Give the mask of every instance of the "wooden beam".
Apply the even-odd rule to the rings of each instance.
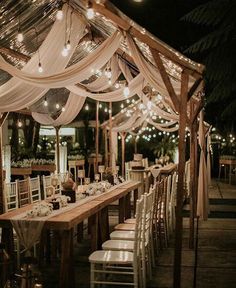
[[[197,117],[204,106],[204,101],[203,96],[195,106],[195,108],[190,120],[190,123],[193,123]]]
[[[4,206],[4,179],[2,163],[3,162],[2,155],[2,126],[7,118],[8,114],[9,114],[8,112],[4,112],[0,120],[0,214],[2,214],[4,209],[3,210]]]
[[[112,167],[112,157],[113,153],[112,140],[112,102],[109,102],[109,167]]]
[[[126,132],[122,132],[120,133],[121,139],[121,147],[122,155],[121,159],[122,157],[122,162],[121,167],[122,165],[121,169],[122,167],[121,171],[122,169],[122,177],[125,178],[125,138],[127,133]]]
[[[174,266],[174,273],[173,277],[174,281],[173,286],[175,288],[181,288],[181,273],[182,251],[182,242],[183,224],[182,222],[183,218],[182,214],[183,198],[184,183],[185,163],[185,150],[186,146],[185,137],[185,131],[187,119],[187,101],[188,87],[189,75],[183,71],[181,77],[181,87],[179,119],[179,142],[178,146],[179,154],[178,173],[177,194],[176,216],[175,237],[175,243]]]
[[[189,90],[188,95],[188,102],[192,96],[202,82],[203,81],[202,77],[200,77],[197,79],[196,80],[192,86]]]
[[[191,174],[190,181],[190,196],[189,194],[190,202],[190,207],[189,228],[189,248],[192,249],[194,248],[194,239],[195,231],[194,227],[195,222],[196,202],[197,187],[198,183],[197,178],[197,170],[198,172],[197,165],[198,167],[197,158],[197,147],[198,149],[197,142],[197,119],[196,119],[191,123],[190,128],[190,176]],[[190,105],[190,119],[194,111],[195,106],[193,102]]]
[[[25,62],[28,62],[31,58],[31,57],[20,52],[14,50],[7,47],[0,47],[0,51],[2,54],[10,56],[17,59],[21,60]]]
[[[99,101],[96,101],[96,140],[95,144],[96,148],[95,146],[96,152],[96,159],[95,172],[97,175],[98,171],[98,162],[99,146]]]
[[[179,100],[176,94],[169,77],[166,71],[158,51],[152,48],[150,48],[151,51],[154,59],[159,70],[160,74],[168,92],[170,97],[172,101],[176,111],[179,112]]]
[[[60,145],[59,134],[60,126],[56,126],[58,127],[55,127],[56,133],[56,153],[57,167],[56,166],[57,170],[57,174],[61,173],[60,172],[60,152],[59,148],[60,150],[60,146],[59,143]]]
[[[137,38],[151,47],[157,50],[168,58],[175,63],[183,67],[188,69],[193,77],[199,77],[202,73],[204,69],[203,65],[196,63],[194,67],[189,62],[185,60],[185,56],[176,51],[172,48],[167,47],[167,45],[162,42],[157,40],[146,33],[141,31],[134,27],[126,20],[121,18],[107,8],[107,5],[103,5],[93,2],[93,9],[97,12],[109,19],[116,25],[120,28],[124,30],[129,32],[132,36]]]

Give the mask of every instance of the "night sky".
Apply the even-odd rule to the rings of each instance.
[[[182,17],[193,9],[201,4],[208,2],[210,1],[205,0],[142,0],[142,2],[138,3],[133,0],[111,0],[112,3],[116,5],[119,9],[131,18],[144,27],[160,39],[178,50],[182,52],[196,40],[201,34],[200,28],[188,23],[181,21],[181,16]]]

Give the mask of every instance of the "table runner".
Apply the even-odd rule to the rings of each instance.
[[[68,212],[69,211],[84,204],[93,200],[105,194],[109,193],[117,188],[120,188],[132,181],[129,180],[114,186],[109,189],[105,192],[98,195],[89,196],[83,199],[78,200],[76,203],[69,203],[68,206],[61,208],[57,210],[53,210],[53,211],[50,215],[42,217],[35,217],[33,218],[27,217],[27,211],[15,216],[10,219],[13,227],[16,232],[19,239],[21,243],[24,247],[27,254],[30,254],[30,250],[33,246],[33,245],[39,241],[40,237],[45,221],[62,213]]]

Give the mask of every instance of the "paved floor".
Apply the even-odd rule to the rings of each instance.
[[[208,221],[199,223],[199,233],[196,278],[196,287],[193,286],[194,270],[195,257],[194,252],[188,248],[188,236],[189,232],[188,225],[188,218],[184,218],[183,244],[182,263],[182,277],[181,288],[236,288],[236,185],[232,186],[221,182],[213,182],[213,186],[210,189],[210,203],[211,213]],[[174,240],[170,239],[169,248],[165,249],[158,258],[158,265],[153,271],[153,278],[148,283],[148,287],[165,288],[169,288],[173,287],[173,270]],[[84,241],[84,244],[76,244],[75,253],[76,287],[85,288],[89,287],[89,266],[88,262],[89,248],[89,241]],[[45,282],[44,288],[54,288],[58,287],[57,279],[58,277],[58,261],[56,261],[53,266],[46,266],[42,269]],[[112,222],[117,221],[117,217],[113,217]],[[187,205],[184,209],[188,209]]]

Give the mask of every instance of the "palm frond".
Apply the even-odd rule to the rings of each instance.
[[[205,4],[203,4],[199,6],[181,18],[182,20],[194,23],[194,24],[198,24],[208,26],[215,26],[222,22],[222,21],[225,17],[230,11],[231,3],[232,5],[231,0],[212,0]]]

